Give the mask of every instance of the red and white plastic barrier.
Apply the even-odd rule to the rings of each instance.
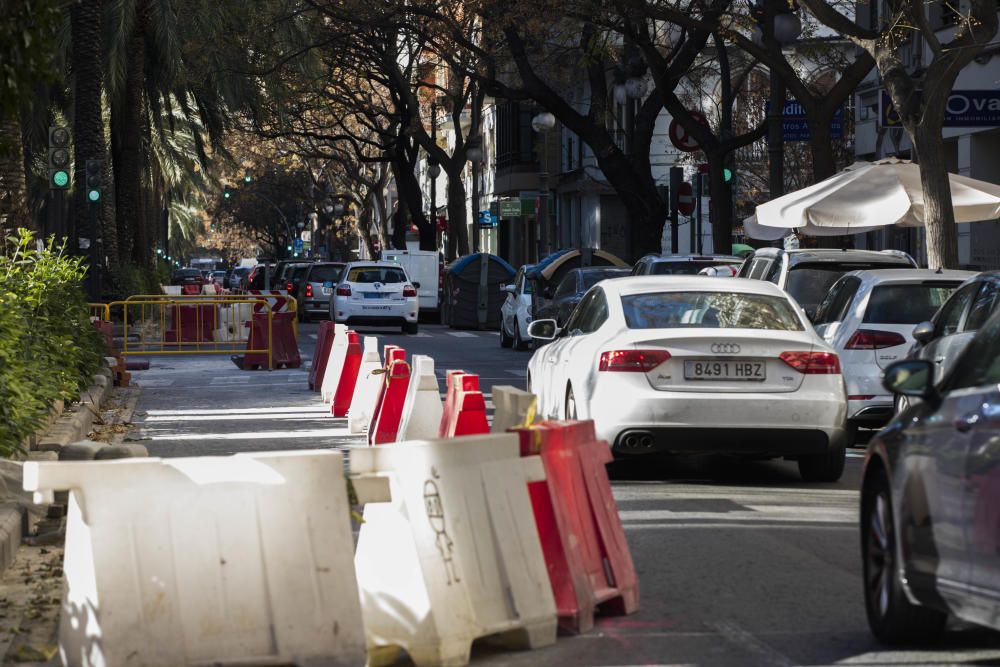
[[[321,383],[321,396],[324,403],[331,404],[339,382],[341,373],[344,367],[344,363],[348,346],[348,330],[345,324],[334,324],[333,340],[329,352],[325,372]]]
[[[546,482],[529,485],[533,509],[562,628],[570,632],[585,632],[593,627],[595,609],[616,615],[633,613],[638,610],[639,598],[638,580],[606,471],[606,465],[612,458],[608,444],[596,438],[592,420],[544,422],[531,427],[513,430],[519,435],[522,455],[531,458],[538,454],[544,463]]]
[[[404,381],[401,385],[398,379],[392,396],[394,401],[389,407],[392,414],[383,422],[383,431],[392,430],[393,439],[381,442],[393,442],[402,408],[402,402],[405,397],[406,387],[409,377],[408,365],[405,364],[405,349],[399,346],[387,345],[384,348],[384,358],[385,362],[381,383],[372,416],[367,431],[369,444],[375,444],[375,435],[386,401],[392,369],[395,363],[401,363],[406,367],[405,378],[400,367],[397,371],[398,377]],[[386,438],[386,433],[383,433],[382,438]]]
[[[440,429],[439,436],[445,438],[489,433],[489,426],[486,414],[485,399],[479,387],[479,376],[474,374],[457,373],[449,376],[452,386],[449,391],[450,405],[446,403]]]
[[[308,385],[311,390],[320,391],[327,367],[335,333],[335,324],[331,321],[322,321],[319,327],[316,344],[310,366]]]
[[[438,381],[436,377],[433,358],[423,355],[414,355],[411,376],[408,385],[397,434],[397,440],[431,439],[437,436],[441,421],[443,410]]]
[[[347,417],[350,408],[358,379],[363,354],[359,334],[349,330],[346,334],[347,345],[344,354],[344,359],[336,388],[331,403],[331,412],[334,417]]]
[[[418,666],[467,664],[473,639],[496,634],[514,648],[534,648],[551,644],[556,640],[556,611],[539,538],[532,514],[527,483],[544,479],[544,470],[538,457],[519,458],[518,436],[509,433],[455,439],[405,442],[398,446],[350,448],[350,470],[360,477],[389,478],[392,501],[366,504],[355,554],[355,559],[371,666],[391,664],[402,648]]]
[[[349,432],[353,434],[363,433],[370,421],[374,411],[380,385],[382,381],[380,370],[383,366],[378,349],[378,338],[367,335],[364,339],[363,354],[358,371],[357,380],[347,415]]]

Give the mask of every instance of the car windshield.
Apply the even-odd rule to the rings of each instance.
[[[944,284],[883,285],[873,288],[864,317],[864,323],[885,324],[916,324],[930,320],[958,285],[958,283]]]
[[[192,277],[202,277],[201,271],[196,269],[183,269],[175,272],[175,277],[181,278]]]
[[[393,267],[366,266],[352,267],[348,275],[347,281],[354,283],[382,283],[386,284],[401,283],[407,282],[405,274],[402,269]]]
[[[800,331],[805,328],[791,304],[784,298],[775,296],[726,292],[699,292],[664,292],[623,295],[621,299],[627,327],[632,329],[679,328],[719,328]]]
[[[827,263],[805,263],[792,266],[789,271],[786,282],[785,289],[804,309],[816,309],[837,280],[846,273],[857,270],[874,269],[913,268],[907,264],[894,265],[886,262],[876,263],[853,262],[851,263],[829,262]]]
[[[309,275],[310,282],[335,282],[339,280],[343,267],[336,265],[315,265]]]
[[[729,264],[732,260],[696,260],[692,261],[669,261],[657,262],[652,265],[651,270],[651,275],[696,275],[704,268]]]
[[[607,269],[598,271],[589,271],[583,272],[583,283],[584,287],[581,293],[585,292],[602,280],[626,276],[630,274],[630,269]]]

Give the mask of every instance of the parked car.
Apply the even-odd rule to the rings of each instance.
[[[528,364],[528,386],[538,399],[538,412],[543,418],[594,419],[597,436],[611,443],[615,456],[661,452],[678,454],[719,453],[758,458],[784,457],[797,460],[802,478],[812,481],[838,480],[844,468],[846,399],[838,356],[815,332],[790,296],[770,283],[732,278],[647,276],[606,280],[590,289],[563,328],[551,319],[533,321],[528,329],[533,338],[553,342],[535,351]]]
[[[757,250],[743,262],[738,277],[770,281],[789,293],[802,307],[811,320],[814,316],[819,305],[833,284],[844,274],[852,271],[871,269],[917,268],[916,262],[906,253],[893,250],[882,251],[821,249],[804,249],[786,250],[775,248],[763,248]]]
[[[300,260],[292,262],[285,262],[279,261],[276,268],[276,276],[272,279],[273,289],[288,291],[289,295],[294,295],[296,284],[296,277],[301,278],[305,270],[311,262],[307,262]]]
[[[941,382],[948,374],[955,361],[990,316],[1000,308],[1000,272],[988,272],[975,275],[959,287],[936,313],[917,325],[912,331],[915,344],[909,354],[911,358],[928,360],[935,363],[935,382]]]
[[[837,352],[840,358],[848,396],[848,433],[851,440],[859,427],[880,428],[890,420],[894,412],[894,396],[882,387],[882,373],[892,363],[905,357],[914,342],[912,332],[914,325],[931,317],[962,282],[975,274],[963,271],[932,271],[925,269],[893,269],[850,272],[840,278],[832,287],[820,305],[813,321],[816,330]]]
[[[266,278],[269,271],[273,274],[275,264],[264,264],[262,263],[255,266],[248,275],[246,279],[247,289],[259,291],[271,289]]]
[[[698,273],[698,275],[702,275],[716,277],[735,277],[738,273],[740,268],[740,264],[723,264],[703,268]]]
[[[250,274],[251,270],[249,267],[234,267],[227,276],[225,286],[232,290],[241,289],[245,288],[246,277]]]
[[[301,264],[291,265],[285,271],[285,282],[283,286],[290,296],[297,298],[298,289],[310,267],[312,263],[305,263]]]
[[[994,313],[973,337],[941,384],[935,383],[935,362],[927,359],[911,359],[895,363],[886,370],[884,388],[915,400],[869,444],[863,470],[861,500],[861,540],[865,606],[870,629],[877,638],[888,643],[930,641],[944,626],[948,615],[1000,631],[1000,400],[1000,314]]]
[[[512,283],[501,287],[507,295],[501,307],[500,338],[501,347],[513,347],[517,349],[526,349],[531,341],[526,329],[532,320],[532,303],[533,281],[526,279],[526,272],[531,269],[533,265],[523,265],[517,272]]]
[[[396,263],[376,261],[360,261],[347,264],[344,268],[330,304],[331,319],[336,322],[351,325],[400,325],[404,333],[416,334],[418,330],[419,300],[417,290],[419,285],[411,282],[404,269]]]
[[[203,286],[206,282],[201,270],[193,268],[181,268],[174,271],[171,276],[171,285],[189,286],[194,285]]]
[[[295,293],[298,304],[298,314],[300,321],[307,322],[314,316],[329,317],[330,311],[330,303],[334,289],[339,280],[345,263],[317,262],[308,265]]]
[[[212,282],[224,287],[224,283],[227,272],[223,270],[212,271]]]
[[[602,280],[630,275],[630,269],[614,267],[589,267],[572,269],[566,274],[555,289],[552,299],[539,308],[536,315],[536,319],[555,319],[558,326],[564,327],[574,309],[588,290]]]
[[[631,271],[632,275],[694,275],[709,267],[721,266],[740,265],[742,261],[739,257],[726,255],[677,255],[669,254],[663,255],[651,254],[643,257],[635,263]]]

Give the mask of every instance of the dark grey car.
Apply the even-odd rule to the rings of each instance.
[[[917,399],[869,443],[863,474],[861,505],[861,532],[865,601],[869,624],[876,637],[887,642],[927,641],[943,628],[948,612],[967,621],[1000,630],[1000,387],[1000,314],[994,314],[971,340],[941,384],[934,383],[935,363],[921,358],[898,362],[886,369],[885,388]]]
[[[913,332],[915,343],[908,357],[931,361],[936,365],[935,381],[939,382],[948,375],[950,369],[977,332],[1000,305],[1000,272],[990,272],[977,275],[963,283],[940,308],[930,321],[917,325]]]
[[[323,262],[318,262],[309,266],[298,286],[295,294],[298,304],[299,319],[305,323],[314,317],[329,318],[331,296],[340,278],[345,263]]]
[[[538,309],[536,319],[555,319],[560,327],[564,326],[572,312],[583,296],[592,286],[605,279],[618,278],[630,275],[631,270],[627,268],[607,267],[588,267],[573,269],[567,272],[556,288],[551,299]]]

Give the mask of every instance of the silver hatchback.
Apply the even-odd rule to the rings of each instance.
[[[307,322],[314,316],[329,317],[331,296],[340,278],[345,263],[332,262],[316,262],[309,266],[305,275],[300,282],[294,295],[297,299],[299,316],[300,321]]]

